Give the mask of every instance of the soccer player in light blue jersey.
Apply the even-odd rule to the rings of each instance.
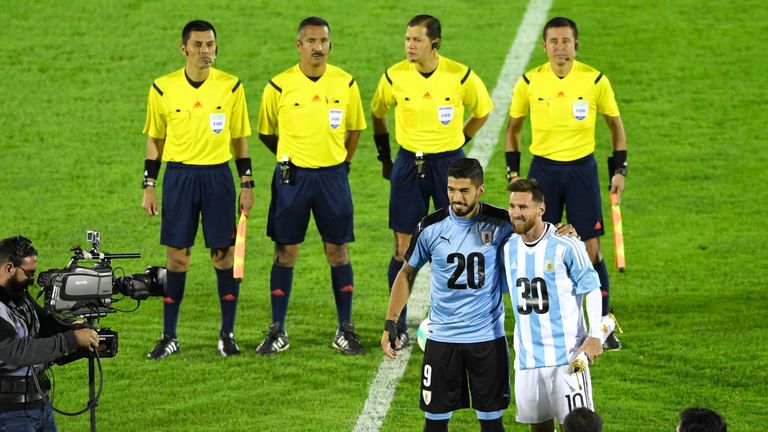
[[[405,256],[406,260],[396,278],[391,294],[384,331],[381,342],[384,353],[391,358],[396,358],[400,343],[396,322],[410,295],[418,269],[429,261],[431,268],[430,308],[430,324],[423,361],[420,406],[426,416],[424,432],[447,431],[452,411],[470,406],[470,396],[483,432],[503,431],[502,410],[508,407],[510,395],[509,378],[509,355],[504,329],[504,310],[497,255],[502,242],[512,234],[512,227],[504,210],[482,203],[480,199],[484,192],[482,167],[476,159],[460,159],[449,166],[447,188],[450,206],[436,211],[420,221]]]
[[[515,396],[518,422],[531,425],[532,432],[554,432],[554,417],[562,424],[567,414],[575,408],[582,407],[594,410],[588,364],[579,374],[572,371],[571,362],[583,351],[590,363],[602,353],[600,280],[590,261],[584,243],[575,238],[555,236],[555,226],[542,220],[545,209],[543,189],[537,181],[522,179],[510,184],[509,215],[515,233],[505,242],[501,253],[503,281],[509,289],[515,321],[514,340]],[[587,330],[583,304],[585,300],[588,321],[595,324]]]

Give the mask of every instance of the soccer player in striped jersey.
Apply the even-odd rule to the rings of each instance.
[[[509,404],[509,354],[504,329],[504,310],[497,255],[501,243],[513,232],[504,210],[480,202],[484,191],[482,167],[476,159],[461,159],[451,164],[447,172],[447,189],[450,206],[438,210],[421,220],[405,254],[406,261],[399,272],[392,290],[381,345],[387,357],[395,358],[401,345],[397,321],[410,294],[418,270],[429,261],[431,269],[429,328],[423,361],[420,406],[426,416],[424,432],[446,431],[453,410],[470,407],[470,398],[484,432],[503,431],[502,412]]]
[[[583,351],[591,362],[602,353],[601,330],[601,299],[599,278],[590,261],[583,243],[575,238],[555,235],[555,226],[542,220],[545,209],[543,188],[536,180],[520,179],[510,185],[509,218],[514,228],[514,234],[502,245],[501,264],[505,284],[509,289],[515,321],[514,342],[515,395],[517,408],[517,422],[530,424],[533,432],[554,432],[554,417],[562,424],[567,414],[575,408],[584,407],[594,410],[588,365],[581,373],[572,373],[570,363]],[[585,300],[588,321],[594,324],[587,329],[583,304]]]

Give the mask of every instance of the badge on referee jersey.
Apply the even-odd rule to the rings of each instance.
[[[213,132],[219,134],[224,128],[226,121],[226,113],[210,113],[210,126]]]
[[[581,120],[585,119],[588,115],[589,109],[589,103],[584,100],[580,99],[575,101],[574,100],[572,107],[573,115],[577,120]]]
[[[334,129],[338,128],[341,123],[343,115],[343,110],[341,109],[329,109],[329,122],[332,129]]]
[[[489,230],[483,229],[482,228],[480,232],[481,236],[481,240],[485,246],[490,245],[491,245],[493,241],[493,230],[487,229]]]
[[[451,105],[447,106],[438,106],[438,120],[444,125],[448,125],[452,121],[454,114],[454,106]]]

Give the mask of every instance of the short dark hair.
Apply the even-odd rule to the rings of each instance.
[[[331,29],[329,23],[324,19],[316,16],[312,16],[306,18],[299,23],[297,34],[297,39],[299,39],[302,31],[304,27],[311,26],[327,27],[329,34]]]
[[[548,21],[545,25],[542,33],[542,37],[545,42],[548,29],[552,28],[565,27],[570,27],[573,32],[574,39],[578,41],[578,31],[576,23],[572,20],[568,18],[564,17],[554,17]]]
[[[182,31],[182,44],[186,44],[190,37],[193,31],[203,32],[208,31],[212,31],[215,38],[217,37],[215,29],[212,24],[206,21],[202,20],[194,20],[187,23],[184,27]]]
[[[448,169],[447,174],[448,177],[461,178],[469,178],[475,186],[479,186],[483,184],[484,180],[483,168],[477,159],[469,158],[464,158],[456,161],[451,164]]]
[[[545,202],[545,197],[543,188],[537,180],[533,178],[528,179],[520,179],[512,183],[508,187],[508,192],[528,192],[532,194],[533,201],[541,203]]]
[[[439,19],[433,16],[425,14],[420,14],[413,17],[408,23],[408,27],[412,27],[422,25],[426,28],[426,32],[427,36],[430,40],[441,39],[441,25]],[[441,41],[438,41],[436,48],[439,48]]]
[[[602,432],[602,420],[600,416],[594,412],[584,407],[579,407],[570,412],[566,417],[562,425],[563,432]]]
[[[0,240],[0,264],[10,262],[17,266],[19,266],[24,259],[29,257],[36,256],[37,252],[33,246],[31,240],[23,236],[19,235]]]
[[[716,412],[710,409],[698,407],[692,407],[681,412],[680,417],[680,432],[727,432],[727,426],[722,416]]]

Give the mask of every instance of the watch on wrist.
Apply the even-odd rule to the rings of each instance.
[[[614,173],[615,174],[619,174],[625,177],[627,176],[627,168],[626,166],[622,166],[622,167],[617,168]]]
[[[518,177],[519,177],[519,173],[514,171],[508,171],[506,174],[507,181],[511,181],[513,178]]]
[[[142,188],[145,189],[149,187],[156,187],[156,181],[147,179],[148,178],[144,178],[142,182]]]
[[[240,186],[242,187],[240,188],[250,189],[254,188],[255,184],[256,183],[252,180],[248,180],[248,181],[241,182]]]

